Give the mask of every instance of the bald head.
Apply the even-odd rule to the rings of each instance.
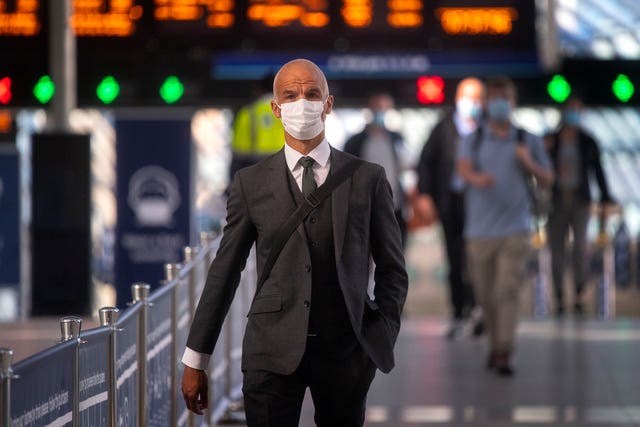
[[[284,64],[274,78],[273,92],[274,99],[271,103],[272,110],[275,117],[282,120],[285,130],[285,139],[288,145],[301,152],[306,153],[324,139],[324,124],[327,115],[331,113],[333,105],[333,96],[330,95],[325,75],[317,65],[307,59],[297,59]],[[319,108],[323,109],[319,113],[319,118],[322,123],[317,122],[313,116]],[[296,103],[292,109],[286,106]],[[283,110],[288,111],[283,118]]]
[[[464,79],[460,81],[457,87],[455,100],[458,101],[464,97],[469,98],[474,101],[480,103],[483,101],[484,95],[484,84],[478,79],[474,77],[470,77]]]
[[[307,84],[311,83],[318,86],[321,89],[324,101],[329,94],[328,84],[325,76],[321,69],[314,63],[306,59],[295,59],[282,66],[274,78],[273,89],[275,99],[280,102],[278,98],[279,94],[278,91],[284,86],[292,84]]]

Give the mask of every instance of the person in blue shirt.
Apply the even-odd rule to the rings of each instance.
[[[504,376],[513,375],[514,371],[511,365],[518,314],[520,289],[525,278],[525,270],[530,248],[530,235],[532,227],[531,196],[527,181],[531,175],[537,180],[537,184],[547,188],[553,184],[554,174],[541,139],[518,129],[511,123],[511,113],[516,104],[516,88],[512,81],[505,77],[496,77],[486,81],[486,120],[475,133],[460,140],[457,156],[457,171],[467,185],[465,200],[465,236],[469,266],[476,297],[482,308],[490,349],[487,367]]]

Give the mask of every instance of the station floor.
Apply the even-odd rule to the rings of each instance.
[[[532,319],[531,284],[523,284],[521,315],[514,365],[517,374],[511,378],[500,378],[485,369],[486,349],[484,339],[468,337],[453,341],[445,339],[448,310],[444,263],[437,229],[430,229],[412,235],[407,248],[407,264],[411,280],[403,324],[396,348],[396,368],[388,375],[378,373],[369,393],[366,422],[367,427],[444,426],[495,427],[518,426],[640,426],[640,291],[638,286],[617,293],[616,316],[608,320],[595,319],[592,290],[587,295],[587,314],[583,317]],[[59,340],[58,319],[40,318],[11,323],[0,324],[0,346],[10,346],[15,352],[14,363],[53,344]],[[313,427],[313,407],[308,394],[303,406],[300,427]],[[96,319],[85,319],[83,330],[96,326]]]

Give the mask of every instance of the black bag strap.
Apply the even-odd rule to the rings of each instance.
[[[324,183],[306,197],[304,202],[295,210],[285,222],[281,224],[275,234],[273,244],[257,284],[255,295],[258,295],[264,283],[268,277],[273,267],[283,248],[293,233],[309,214],[314,209],[325,199],[342,183],[348,178],[359,168],[362,162],[354,159],[350,161],[334,174],[329,175]]]

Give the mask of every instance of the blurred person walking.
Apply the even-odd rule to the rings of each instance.
[[[486,367],[508,377],[514,373],[511,363],[514,345],[519,306],[519,293],[525,278],[525,269],[530,249],[532,222],[530,192],[527,181],[531,174],[543,188],[551,186],[554,178],[552,168],[541,139],[516,128],[511,121],[511,113],[516,104],[516,88],[512,81],[505,77],[496,77],[486,81],[486,103],[487,121],[474,133],[462,139],[458,151],[457,170],[468,185],[465,196],[465,237],[467,241],[467,253],[476,297],[481,305],[488,334],[490,350]]]
[[[244,106],[238,111],[234,119],[231,145],[232,151],[232,156],[229,174],[231,181],[238,170],[251,165],[279,151],[284,146],[283,129],[281,121],[276,119],[273,115],[271,107],[271,102],[273,98],[273,74],[268,74],[255,84],[254,89],[255,100]]]
[[[382,168],[332,148],[325,137],[325,119],[332,111],[334,100],[322,71],[311,61],[299,59],[285,64],[274,78],[273,114],[283,122],[286,144],[282,150],[253,166],[239,171],[235,176],[228,203],[227,222],[217,254],[210,267],[206,283],[193,320],[182,361],[186,365],[181,386],[187,407],[200,414],[207,403],[208,380],[205,372],[252,246],[256,245],[257,270],[260,274],[254,299],[249,310],[242,351],[243,391],[248,426],[298,427],[305,390],[309,387],[315,408],[315,423],[320,426],[362,426],[364,422],[366,397],[377,368],[388,373],[394,366],[393,349],[399,332],[401,313],[406,297],[408,279],[404,264],[400,233],[394,214],[391,190]],[[370,259],[375,262],[375,300],[368,297]]]
[[[587,230],[592,200],[589,182],[591,176],[595,177],[599,190],[599,205],[613,203],[601,164],[599,148],[595,140],[580,128],[583,103],[579,97],[573,96],[564,103],[561,126],[558,131],[550,136],[550,155],[557,178],[554,183],[552,191],[552,207],[547,226],[552,258],[552,272],[556,301],[556,314],[560,316],[565,313],[564,276],[565,268],[566,242],[570,229],[573,237],[572,256],[573,283],[575,292],[574,299],[574,312],[578,315],[584,314],[584,304],[583,297],[587,276]]]
[[[375,93],[370,96],[368,105],[371,115],[371,120],[362,132],[354,135],[345,143],[344,150],[346,152],[383,167],[387,178],[392,187],[394,207],[394,212],[401,231],[403,244],[406,243],[407,228],[405,214],[406,197],[401,182],[401,176],[404,166],[405,150],[403,138],[400,133],[389,130],[385,122],[388,112],[394,108],[394,100],[388,93]]]
[[[468,77],[459,82],[456,91],[454,111],[448,114],[435,126],[423,148],[417,168],[419,195],[414,205],[421,215],[429,224],[439,219],[443,230],[449,268],[448,275],[450,301],[452,312],[452,322],[446,336],[451,339],[461,337],[470,319],[474,335],[480,335],[484,327],[478,309],[474,310],[475,302],[472,285],[468,272],[463,233],[465,216],[464,211],[464,182],[455,169],[455,159],[459,139],[475,132],[481,117],[484,92],[484,86],[478,78]]]

